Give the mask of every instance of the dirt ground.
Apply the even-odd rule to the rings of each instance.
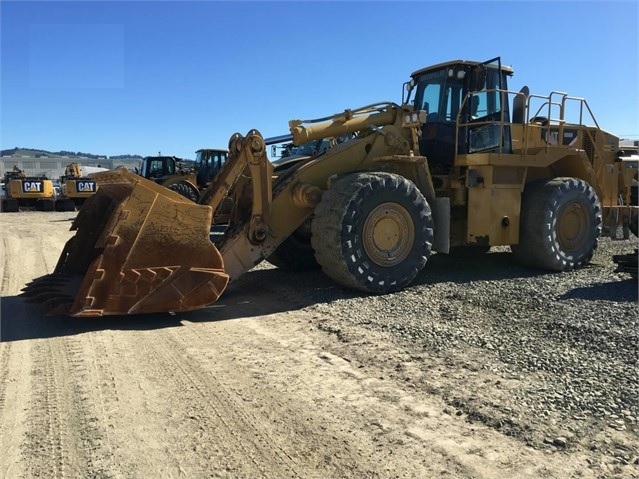
[[[288,303],[297,286],[294,280],[262,290],[259,281],[233,283],[218,303],[206,309],[187,314],[95,319],[48,317],[17,295],[27,281],[52,271],[65,241],[73,234],[68,231],[73,214],[27,212],[0,216],[2,260],[0,371],[0,478],[194,478],[217,477],[242,478],[590,478],[609,477],[593,467],[588,450],[540,449],[450,409],[441,396],[432,393],[446,381],[445,373],[427,382],[411,382],[392,374],[405,354],[400,345],[375,332],[346,346],[339,336],[317,326],[330,311]],[[630,464],[623,474],[636,474],[637,466]]]

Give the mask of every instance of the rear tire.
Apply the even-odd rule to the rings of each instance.
[[[583,266],[589,263],[598,245],[598,240],[602,230],[602,209],[598,198],[593,188],[583,180],[575,178],[556,178],[527,184],[523,193],[520,220],[520,240],[518,245],[512,245],[511,249],[517,259],[525,265],[555,271],[569,271]]]
[[[168,190],[169,189],[194,202],[197,203],[199,197],[199,193],[190,185],[186,183],[175,183],[168,186]]]
[[[399,175],[387,173],[354,173],[346,176],[335,182],[324,194],[315,211],[315,217],[311,224],[312,234],[311,241],[317,261],[322,267],[324,273],[343,286],[370,293],[381,294],[400,290],[408,285],[425,265],[430,255],[433,241],[433,221],[430,207],[418,188],[410,181]]]

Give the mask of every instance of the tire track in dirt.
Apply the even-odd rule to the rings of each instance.
[[[17,214],[0,214],[0,226],[3,230],[3,241],[2,245],[4,249],[3,260],[0,265],[2,296],[9,296],[18,294],[26,282],[53,271],[63,247],[66,242],[74,233],[69,230],[70,224],[69,218],[53,212],[43,213],[28,212]]]
[[[177,346],[169,350],[182,352],[180,358],[174,358],[180,366],[184,365],[185,373],[198,391],[209,403],[246,453],[251,453],[251,449],[256,448],[271,462],[274,458],[279,466],[275,473],[284,465],[286,472],[292,473],[296,478],[301,476],[296,469],[296,462],[289,454],[286,449],[281,447],[273,436],[272,427],[259,418],[246,407],[244,398],[218,380],[210,371],[203,368],[199,357],[194,361],[188,353],[189,346],[192,342],[187,332],[193,333],[192,327],[169,330],[170,342]],[[228,420],[224,417],[228,415],[229,407],[222,408],[219,404],[232,407],[233,414]],[[244,445],[242,438],[252,438],[248,445]],[[243,426],[240,430],[236,431],[238,423]],[[262,472],[269,472],[267,467]],[[252,461],[258,466],[257,461]]]
[[[3,296],[7,290],[8,276],[8,264],[11,256],[10,255],[9,242],[7,238],[3,237],[2,241],[3,251],[3,255],[2,261],[0,264],[0,276],[1,280],[0,285],[0,293],[1,291]],[[0,319],[1,322],[1,316]]]
[[[394,389],[383,381],[359,372],[347,361],[328,352],[334,339],[330,336],[306,334],[309,315],[301,311],[292,312],[293,305],[300,305],[300,295],[289,289],[283,291],[268,283],[259,283],[259,275],[240,278],[242,288],[235,284],[231,292],[213,308],[190,314],[191,321],[174,333],[183,346],[201,366],[219,370],[219,376],[226,378],[225,388],[252,408],[254,415],[267,423],[272,437],[286,446],[290,455],[297,459],[306,477],[435,477],[443,470],[454,471],[461,477],[484,477],[474,465],[474,458],[456,448],[438,446],[444,442],[416,433],[415,424],[393,424],[384,418],[383,411],[400,401],[406,411],[416,411],[413,419],[417,422],[430,412],[430,408],[420,404],[409,395],[397,396]],[[227,323],[209,323],[212,314],[223,320],[229,313],[232,318],[251,317],[247,320],[235,319]],[[284,303],[290,310],[282,316],[270,317],[267,312],[280,309]],[[419,460],[425,446],[437,455],[426,461]],[[413,450],[402,459],[398,455],[399,450]]]
[[[11,343],[0,343],[0,433],[2,429],[5,406],[7,385],[9,381],[9,359],[11,355]]]
[[[190,355],[204,367],[218,371],[218,376],[226,378],[225,387],[239,398],[245,398],[258,414],[272,420],[270,430],[273,437],[290,443],[289,454],[295,458],[305,455],[304,466],[322,477],[423,477],[440,477],[443,470],[452,477],[518,477],[522,478],[561,477],[562,459],[535,451],[480,424],[469,425],[467,419],[449,413],[445,402],[397,376],[396,365],[410,366],[411,358],[400,349],[396,349],[381,336],[365,336],[361,342],[352,337],[348,344],[336,340],[320,331],[308,332],[316,313],[297,311],[287,315],[221,322],[188,322],[176,332]],[[366,362],[371,355],[384,361],[380,368]],[[417,379],[418,371],[410,369],[407,373]],[[585,470],[587,464],[585,455],[579,458]],[[584,470],[583,477],[592,477]]]
[[[226,378],[225,389],[236,398],[245,402],[244,409],[263,424],[273,442],[279,443],[298,464],[303,477],[435,477],[440,470],[438,464],[446,464],[447,469],[471,476],[473,471],[448,451],[438,451],[438,457],[423,461],[418,458],[423,445],[384,419],[382,404],[368,393],[361,397],[362,387],[372,379],[358,373],[344,360],[326,352],[311,336],[298,336],[299,320],[291,316],[272,325],[267,316],[257,320],[238,320],[227,324],[189,323],[174,333],[190,356],[205,368],[219,371],[219,375]],[[400,459],[401,450],[411,447],[416,453]],[[381,386],[375,394],[383,394]]]
[[[152,340],[143,340],[136,343],[137,355],[144,358],[140,363],[142,371],[155,385],[160,385],[164,396],[172,399],[167,431],[172,437],[175,451],[181,464],[180,475],[187,477],[199,477],[213,473],[218,477],[301,477],[296,471],[295,461],[281,448],[276,445],[270,436],[267,427],[246,411],[241,399],[233,397],[211,372],[202,369],[199,363],[186,355],[184,345],[172,329],[154,333]],[[150,388],[143,386],[148,409],[161,408],[156,412],[167,413]]]
[[[5,422],[3,419],[5,406],[6,390],[9,379],[9,372],[8,365],[11,352],[11,343],[2,343],[2,315],[0,312],[0,432],[2,432],[2,427]],[[8,277],[8,265],[11,254],[7,238],[3,238],[2,242],[4,254],[0,266],[0,296],[2,296],[7,289]]]
[[[90,334],[90,344],[92,352],[91,361],[94,372],[90,386],[95,402],[101,404],[97,411],[104,433],[105,443],[110,453],[118,464],[124,477],[140,478],[147,477],[175,477],[180,474],[180,458],[176,456],[174,449],[175,442],[162,443],[170,428],[166,423],[166,417],[171,414],[171,405],[166,405],[164,409],[160,405],[165,398],[156,383],[147,384],[144,366],[149,360],[146,350],[140,346],[136,331],[121,332],[105,330]],[[137,356],[141,352],[143,356]]]
[[[2,289],[2,296],[6,296],[17,293],[19,290],[19,283],[20,271],[15,270],[17,265],[15,259],[20,253],[20,240],[16,237],[12,236],[3,238],[3,250],[4,248],[2,266],[2,281],[1,285]]]
[[[112,466],[108,471],[115,472],[115,477],[144,477],[144,474],[137,470],[134,463],[127,462],[123,453],[130,445],[119,441],[117,435],[118,420],[121,418],[124,405],[122,399],[126,395],[123,389],[122,381],[130,371],[124,365],[122,358],[126,358],[125,352],[121,350],[111,330],[87,333],[88,362],[92,371],[88,374],[87,387],[91,394],[103,436],[103,446]],[[114,463],[118,466],[113,468]]]
[[[101,451],[102,436],[96,425],[97,419],[91,409],[89,398],[83,386],[87,376],[87,368],[81,343],[73,337],[38,340],[32,348],[32,384],[33,398],[29,404],[28,417],[28,428],[21,448],[26,459],[31,477],[70,478],[90,477],[95,478],[111,478],[114,466]]]

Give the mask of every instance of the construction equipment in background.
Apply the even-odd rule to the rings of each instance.
[[[301,145],[296,145],[291,142],[285,143],[281,145],[271,145],[271,162],[274,163],[280,162],[286,159],[293,159],[301,157],[312,157],[324,153],[327,149],[331,147],[331,139],[321,139],[319,140],[313,140]],[[269,145],[269,139],[265,139],[265,143]],[[278,149],[280,150],[278,155]]]
[[[139,174],[145,178],[149,179],[178,193],[194,202],[198,201],[201,191],[207,187],[225,162],[228,156],[228,151],[219,149],[201,149],[196,151],[196,158],[194,162],[171,156],[148,156],[143,159]]]
[[[34,209],[38,211],[54,211],[55,202],[55,195],[52,181],[45,177],[29,177],[15,165],[13,170],[5,172],[4,179],[5,194],[1,202],[1,211],[6,212],[17,212],[23,209]]]
[[[60,176],[60,194],[55,200],[55,211],[74,211],[82,206],[88,197],[94,194],[98,188],[97,182],[89,176],[83,174],[83,169],[79,163],[74,162],[66,166],[64,175]],[[106,168],[93,168],[94,171],[106,171]]]
[[[77,232],[65,246],[54,272],[25,286],[23,295],[47,308],[50,314],[93,316],[186,311],[201,308],[216,301],[228,285],[274,253],[294,268],[301,257],[308,268],[318,266],[339,285],[373,294],[385,294],[406,288],[426,265],[432,251],[444,254],[460,247],[481,255],[494,245],[509,245],[515,259],[533,268],[565,272],[590,263],[604,225],[616,240],[626,236],[633,208],[629,202],[631,174],[617,156],[619,138],[600,129],[585,99],[558,92],[543,96],[531,94],[525,86],[518,92],[508,91],[508,79],[514,72],[497,58],[484,62],[455,60],[415,71],[405,86],[401,105],[391,102],[376,103],[316,120],[291,120],[289,127],[294,145],[356,133],[356,137],[287,168],[276,176],[266,154],[266,143],[258,129],[230,136],[229,158],[195,205],[178,194],[122,169],[99,173],[100,190],[84,204],[71,228]],[[233,209],[221,241],[215,245],[208,239],[217,209],[226,196],[233,198]],[[293,242],[286,241],[309,223],[310,235]]]
[[[283,138],[288,139],[292,139],[290,135],[286,135],[279,137],[265,139],[265,145],[271,145],[271,162],[274,167],[274,172],[278,174],[297,163],[303,159],[308,159],[324,153],[330,148],[339,144],[353,137],[352,135],[344,135],[336,138],[313,140],[301,145],[296,145],[291,142],[285,143],[280,146],[272,143]]]

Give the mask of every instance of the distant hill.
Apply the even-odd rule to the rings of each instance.
[[[114,155],[110,156],[89,153],[68,151],[63,150],[54,152],[38,149],[16,147],[12,149],[0,150],[0,156],[5,157],[22,157],[45,158],[58,158],[62,157],[71,158],[111,159],[118,160],[131,159],[140,160],[144,159],[141,155],[133,154]]]

